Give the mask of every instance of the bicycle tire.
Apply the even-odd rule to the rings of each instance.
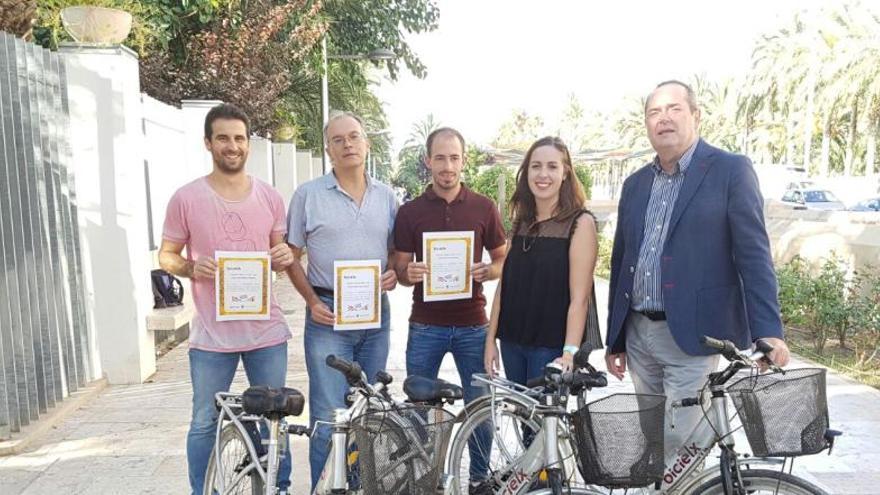
[[[777,471],[760,469],[744,469],[740,471],[742,482],[746,491],[750,495],[770,494],[777,495],[829,495],[826,491],[799,477],[786,473]],[[695,489],[690,495],[725,495],[722,477],[719,475]]]
[[[454,480],[453,493],[457,495],[467,495],[470,481],[470,452],[469,445],[471,437],[476,429],[482,424],[489,421],[492,410],[492,401],[482,398],[468,405],[461,415],[462,420],[458,430],[454,435],[449,452],[449,472]],[[503,454],[507,461],[495,466],[491,465],[498,431],[492,435],[492,440],[488,454],[489,472],[501,470],[525,452],[525,446],[521,444],[513,448],[517,451]],[[517,407],[512,411],[502,411],[502,416],[508,417],[515,422],[528,427],[535,431],[539,430],[539,425],[532,419],[517,412],[521,408]],[[502,423],[496,419],[496,430],[506,428],[502,435],[511,435],[522,441],[521,427],[517,426],[512,428]],[[505,397],[497,400],[509,402],[520,407],[519,401]],[[463,466],[463,460],[468,462]],[[474,448],[481,448],[478,444]]]
[[[251,459],[245,438],[242,433],[233,423],[229,423],[221,429],[219,449],[221,460],[224,464],[223,471],[224,481],[223,486],[227,488],[223,495],[229,494],[252,495],[264,495],[264,483],[255,467],[255,460]],[[212,449],[205,476],[204,495],[213,495],[217,493],[217,469],[216,456],[218,449]],[[236,486],[231,486],[237,475],[247,469],[251,471],[240,479]]]

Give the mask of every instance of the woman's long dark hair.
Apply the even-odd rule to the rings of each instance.
[[[538,148],[545,146],[552,146],[563,154],[564,178],[559,191],[559,199],[556,210],[552,215],[555,220],[564,221],[582,210],[587,200],[582,185],[573,168],[569,150],[565,144],[559,137],[548,136],[535,141],[528,150],[518,170],[516,178],[516,189],[512,196],[510,207],[511,216],[513,220],[513,229],[510,235],[515,235],[521,225],[532,226],[536,220],[536,207],[535,198],[528,185],[528,171],[533,152]]]

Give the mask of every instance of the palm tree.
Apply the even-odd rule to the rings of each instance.
[[[866,148],[866,171],[873,174],[877,141],[880,131],[880,47],[880,18],[861,4],[853,3],[797,14],[790,23],[775,33],[761,38],[754,52],[754,64],[746,83],[746,91],[740,102],[738,117],[744,121],[750,147],[753,142],[769,147],[772,155],[791,160],[794,154],[795,134],[799,125],[802,135],[802,164],[810,166],[814,132],[821,131],[822,139],[819,148],[819,172],[825,174],[832,168],[840,168],[847,176],[857,169],[856,157]],[[867,138],[863,139],[861,130],[867,130]],[[797,115],[803,116],[798,123]]]
[[[30,40],[32,33],[32,27],[36,17],[37,4],[36,0],[0,0],[0,31],[5,31],[26,40]]]
[[[431,113],[426,118],[413,124],[410,133],[404,147],[400,151],[398,155],[398,166],[392,182],[393,185],[405,189],[411,198],[421,193],[430,180],[430,175],[424,166],[424,162],[427,152],[425,145],[429,135],[440,126]]]

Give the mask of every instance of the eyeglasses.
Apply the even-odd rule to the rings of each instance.
[[[341,147],[345,146],[346,142],[350,142],[353,144],[359,144],[364,140],[364,136],[360,132],[355,132],[346,137],[344,136],[336,136],[330,139],[331,144],[336,147]]]

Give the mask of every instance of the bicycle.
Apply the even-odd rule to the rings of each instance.
[[[732,343],[705,337],[704,343],[720,352],[730,363],[724,370],[710,374],[698,397],[684,399],[671,404],[673,410],[683,407],[704,407],[707,396],[711,405],[703,410],[703,418],[679,450],[662,468],[650,493],[677,494],[713,494],[738,495],[764,493],[800,495],[825,495],[822,489],[792,474],[784,471],[788,457],[814,454],[831,447],[838,432],[827,428],[827,405],[824,399],[824,370],[782,370],[772,366],[774,373],[746,376],[730,386],[726,385],[740,370],[758,368],[758,362],[773,348],[760,340],[754,353],[740,353]],[[628,485],[601,473],[610,464],[626,467],[628,463],[617,463],[615,448],[625,444],[615,432],[614,419],[619,413],[607,416],[610,428],[594,414],[604,408],[603,399],[585,405],[580,393],[574,428],[561,428],[558,433],[563,438],[573,442],[573,449],[559,442],[559,457],[575,454],[584,484],[616,488]],[[500,413],[509,417],[512,422],[552,432],[551,426],[534,406],[533,392],[525,388],[505,386],[506,392],[500,401],[484,401],[477,410],[483,417]],[[507,435],[507,442],[519,450],[513,454],[508,453],[511,445],[501,446],[504,464],[497,469],[493,478],[510,479],[511,467],[524,464],[525,460],[537,458],[534,446],[525,445],[521,436]],[[727,395],[732,395],[753,451],[757,457],[742,457],[736,453],[727,403]],[[789,403],[792,396],[799,399],[800,412],[792,419],[793,406],[788,406],[785,419],[789,425],[782,433],[768,432],[764,423],[780,405],[767,397]],[[716,444],[721,450],[718,469],[699,470]],[[463,443],[457,434],[449,461],[454,464],[461,456]],[[487,493],[523,493],[507,481],[507,492],[496,483]],[[593,488],[573,488],[570,493],[603,493]],[[561,493],[557,483],[549,489],[534,493]],[[646,417],[641,417],[639,429],[647,431]],[[474,410],[469,412],[476,418],[470,422],[480,421]],[[662,414],[656,422],[662,430]],[[792,441],[792,430],[800,434]],[[611,469],[625,475],[627,470]],[[662,459],[663,446],[660,442],[659,450]]]
[[[324,469],[313,493],[317,495],[356,494],[390,494],[410,495],[448,493],[450,484],[442,472],[454,415],[441,406],[462,398],[462,388],[444,381],[414,376],[406,378],[403,388],[410,402],[396,402],[388,392],[388,386],[392,381],[392,376],[383,371],[378,373],[375,386],[369,383],[366,376],[358,364],[330,355],[325,363],[344,375],[350,387],[348,398],[349,408],[334,410],[333,421],[326,423],[331,429],[331,449]]]
[[[449,471],[457,478],[456,493],[490,495],[533,493],[538,494],[593,494],[602,493],[585,486],[577,486],[576,474],[577,453],[572,437],[576,430],[574,423],[579,417],[567,410],[569,394],[578,396],[579,411],[584,409],[587,391],[608,385],[605,374],[597,371],[589,364],[590,344],[584,344],[574,357],[574,371],[563,373],[556,363],[548,363],[543,376],[523,386],[498,377],[491,378],[480,374],[474,375],[475,382],[487,385],[492,393],[479,401],[474,401],[463,413],[462,425],[453,440],[449,458]],[[638,466],[633,473],[613,474],[614,483],[619,486],[635,486],[653,483],[662,467],[662,417],[666,397],[628,394],[617,394],[596,402],[620,399],[631,403],[628,419],[633,419],[644,428],[631,431],[631,445],[637,445],[625,462],[627,467]],[[470,459],[466,451],[472,434],[487,423],[491,424],[492,440],[491,445],[483,445],[479,459]],[[486,473],[474,473],[470,463],[487,461]],[[476,474],[482,479],[467,479]]]
[[[308,427],[287,424],[284,417],[301,415],[304,405],[304,398],[299,391],[289,388],[274,389],[266,386],[251,386],[242,394],[223,392],[215,393],[215,401],[219,410],[218,424],[215,445],[209,460],[203,494],[208,495],[246,494],[255,495],[278,495],[277,481],[280,456],[287,448],[288,433],[301,434],[308,432]],[[258,431],[258,426],[261,422],[267,431],[267,439],[263,440]]]
[[[439,406],[444,403],[452,404],[463,396],[461,388],[448,382],[410,376],[403,384],[410,403],[393,401],[386,388],[394,379],[384,371],[377,374],[377,385],[370,385],[359,365],[331,355],[327,357],[327,364],[342,373],[350,384],[349,408],[334,410],[334,421],[328,424],[332,429],[330,454],[314,495],[370,493],[444,493],[450,483],[438,480],[445,457],[434,453],[445,453],[453,415]],[[221,392],[214,396],[219,410],[217,437],[206,475],[205,495],[240,493],[255,495],[275,495],[280,454],[287,447],[287,434],[312,435],[312,429],[299,425],[286,425],[285,416],[299,416],[303,410],[304,399],[298,391],[286,388],[279,390],[257,385],[240,394]],[[257,430],[257,423],[266,423],[268,440],[261,439]],[[388,466],[376,461],[384,458],[391,461]]]
[[[835,438],[842,433],[828,428],[827,402],[825,398],[825,370],[809,368],[783,370],[769,362],[766,357],[774,348],[761,340],[756,341],[756,350],[749,354],[739,351],[732,342],[703,336],[703,344],[722,354],[729,362],[726,368],[708,375],[706,383],[697,396],[676,401],[671,405],[673,410],[685,407],[703,407],[703,417],[678,451],[667,463],[660,489],[664,494],[738,495],[767,493],[797,495],[827,495],[823,489],[791,473],[794,457],[815,454],[827,449],[831,451]],[[736,453],[731,418],[728,414],[728,395],[732,398],[755,457],[748,458]],[[718,469],[697,470],[716,445],[721,448]],[[761,361],[769,365],[773,373],[761,374],[755,373]],[[729,385],[727,384],[743,369],[751,370],[750,374]],[[771,423],[786,424],[779,430]],[[704,407],[707,396],[710,400],[709,408]],[[786,463],[790,471],[785,472]]]

